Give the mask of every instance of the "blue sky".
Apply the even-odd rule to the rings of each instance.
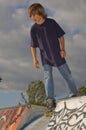
[[[65,38],[65,42],[67,54],[66,59],[72,71],[73,76],[75,79],[77,86],[86,86],[86,16],[85,18],[86,12],[86,1],[84,0],[53,0],[22,0],[0,0],[0,75],[3,79],[2,83],[0,85],[0,96],[2,100],[5,95],[9,98],[9,104],[13,101],[15,102],[17,99],[16,93],[18,96],[21,91],[25,92],[27,90],[28,86],[29,83],[34,80],[43,80],[43,76],[41,62],[40,65],[40,69],[38,70],[34,69],[33,64],[32,58],[30,50],[30,34],[29,34],[31,26],[32,26],[33,22],[28,18],[27,9],[29,5],[35,2],[39,2],[40,3],[44,6],[49,17],[51,17],[55,19],[60,25],[64,30],[66,33]],[[67,90],[65,81],[64,81],[56,68],[54,68],[53,72],[54,76],[55,86],[55,94],[58,96],[65,94],[63,93],[68,93],[68,90]],[[3,99],[3,103],[1,100],[0,103],[1,105],[6,104]],[[15,95],[15,99],[14,98],[10,99],[11,95]],[[40,62],[39,51],[38,53],[39,60]],[[9,94],[6,94],[7,91]],[[4,94],[1,93],[3,92]]]
[[[0,92],[0,108],[9,107],[18,105],[19,102],[21,98],[21,96],[19,92],[10,92],[8,93],[4,92]]]

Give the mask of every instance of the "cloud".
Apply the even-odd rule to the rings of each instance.
[[[14,90],[19,91],[23,90],[24,92],[27,88],[29,83],[33,80],[43,80],[42,66],[41,65],[39,70],[34,69],[33,64],[30,48],[30,36],[29,32],[33,22],[28,18],[27,9],[30,4],[39,2],[40,3],[44,6],[49,16],[50,17],[54,18],[62,27],[65,31],[66,32],[65,39],[66,40],[65,45],[66,43],[67,56],[66,58],[69,65],[71,69],[77,84],[77,86],[84,85],[86,85],[86,79],[85,81],[86,73],[86,57],[85,59],[86,51],[86,25],[85,27],[86,21],[86,16],[85,18],[86,10],[86,1],[84,0],[63,0],[65,1],[57,0],[52,1],[46,0],[29,0],[31,1],[25,0],[0,0],[0,75],[3,79],[3,82],[9,87],[0,87],[1,90],[5,91],[9,91]],[[59,94],[60,91],[61,93],[66,91],[64,86],[66,85],[64,81],[59,73],[55,67],[54,74],[55,86],[56,94]],[[38,53],[38,58],[39,56],[39,51]]]
[[[12,0],[0,0],[0,5],[2,5],[4,7],[16,7],[21,5],[25,6],[23,5],[27,4],[28,0],[14,0],[16,1]]]

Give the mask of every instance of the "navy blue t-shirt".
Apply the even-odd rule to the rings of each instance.
[[[60,27],[56,21],[50,18],[47,18],[43,24],[39,24],[41,25],[35,23],[32,27],[31,30],[31,47],[35,48],[38,47],[40,51],[42,63],[44,66],[44,64],[48,64],[54,66],[59,66],[65,63],[66,62],[65,58],[62,58],[60,54],[60,44],[58,38],[59,38],[65,34],[65,33],[61,27]]]

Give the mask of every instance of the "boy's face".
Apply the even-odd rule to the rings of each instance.
[[[41,16],[37,14],[33,15],[32,14],[31,18],[35,23],[40,24],[41,24],[42,18],[43,20],[42,16]]]

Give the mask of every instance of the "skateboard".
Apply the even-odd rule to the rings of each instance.
[[[44,116],[47,117],[52,117],[54,113],[54,111],[50,111],[46,109],[44,111]]]

